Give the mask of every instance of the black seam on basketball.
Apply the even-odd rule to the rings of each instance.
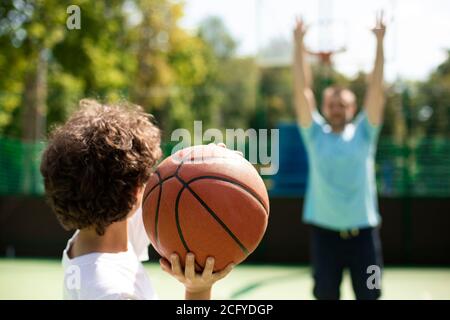
[[[159,182],[153,186],[144,198],[143,203],[145,203],[148,197],[158,186],[162,185],[162,183],[176,176],[174,175],[170,175],[172,176],[169,176],[161,180],[159,180]]]
[[[146,200],[149,195],[153,190],[154,189],[157,187],[160,181],[160,179],[159,179],[158,178],[158,183],[151,188],[147,193],[144,193],[142,204],[143,202],[144,204]],[[155,174],[157,174],[159,178],[160,178],[159,172],[157,169],[154,173]]]
[[[186,188],[186,187],[183,183],[183,186],[179,192],[176,199],[175,206],[175,216],[176,224],[179,236],[182,243],[184,247],[187,252],[190,252],[190,250],[184,238],[179,220],[179,203],[181,196],[183,192]]]
[[[197,194],[196,192],[189,187],[188,183],[187,183],[177,176],[177,177],[182,184],[183,182],[184,188],[188,189],[191,193],[200,203],[208,212],[222,227],[228,234],[236,243],[244,253],[244,254],[248,255],[249,253],[248,249],[243,245],[237,237],[217,215]],[[177,223],[177,228],[178,226],[178,221]]]
[[[159,185],[173,177],[178,176],[178,173],[181,168],[182,164],[185,163],[185,159],[192,153],[192,149],[187,155],[185,155],[180,164],[177,168],[175,174],[174,174],[163,179],[159,181],[159,183],[154,185],[147,193],[143,198],[143,202],[144,204],[148,197],[158,186]],[[204,157],[206,158],[202,158],[201,162],[202,161],[206,159],[228,159],[230,158],[222,157]],[[160,171],[156,170],[155,173],[159,172]],[[263,204],[263,207],[267,210]]]
[[[268,216],[268,210],[264,205],[260,198],[251,190],[250,190],[244,185],[232,180],[226,178],[214,176],[202,176],[191,179],[187,184],[178,174],[186,158],[194,151],[192,149],[182,160],[175,172],[174,175],[169,176],[161,180],[161,176],[158,170],[154,171],[158,176],[158,183],[153,186],[144,198],[143,202],[144,204],[150,194],[158,186],[160,186],[155,217],[155,235],[157,243],[159,243],[157,226],[158,224],[159,212],[162,190],[162,184],[166,181],[174,177],[176,177],[183,185],[177,196],[175,207],[175,217],[178,233],[181,241],[186,251],[191,252],[183,235],[183,234],[179,219],[179,203],[182,193],[187,188],[190,192],[208,212],[221,226],[236,243],[246,256],[250,253],[248,250],[240,241],[228,227],[202,199],[197,194],[189,185],[191,183],[203,179],[210,179],[228,182],[239,187],[254,197],[261,205]],[[201,160],[210,159],[228,159],[224,157],[206,157]],[[201,269],[203,268],[195,259],[195,265]]]
[[[268,208],[266,208],[264,204],[257,194],[255,193],[244,185],[240,183],[230,179],[216,176],[201,176],[193,178],[186,183],[190,184],[195,181],[205,179],[218,180],[228,182],[239,187],[248,193],[256,199],[261,205],[264,209],[264,210],[267,216],[268,214]]]
[[[153,186],[147,193],[144,197],[143,200],[143,202],[144,204],[150,194],[154,190],[164,182],[176,176],[177,176],[178,172],[180,169],[183,163],[184,159],[192,153],[192,149],[183,159],[177,168],[174,174],[167,177],[161,180],[161,177],[158,169],[154,172],[158,175],[159,179],[158,183]]]
[[[163,184],[161,181],[161,177],[159,172],[158,171],[154,172],[157,174],[158,178],[158,183],[160,187],[159,190],[158,196],[156,209],[155,216],[155,232],[156,244],[159,248],[158,228],[158,226],[159,210],[161,197]]]
[[[185,183],[182,179],[177,176],[178,179],[183,185],[177,196],[175,204],[175,217],[178,234],[181,241],[184,247],[187,252],[191,252],[184,238],[179,220],[179,203],[182,193],[186,188],[186,184]],[[194,261],[197,266],[201,269],[203,269],[203,268],[195,259]]]
[[[174,176],[177,176],[178,178],[178,173],[185,160],[188,156],[190,156],[193,151],[193,149],[191,149],[188,154],[185,155],[181,160],[181,161],[174,174]],[[184,181],[183,182],[184,184]]]
[[[176,173],[173,175],[178,177],[178,173],[180,169],[183,164],[183,161],[182,161],[177,168],[175,172]]]

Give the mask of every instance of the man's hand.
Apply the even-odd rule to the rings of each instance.
[[[312,122],[312,113],[315,109],[316,103],[311,90],[313,81],[311,69],[306,57],[307,54],[304,42],[304,37],[307,31],[307,27],[301,17],[297,17],[296,19],[294,31],[294,41],[295,45],[294,52],[293,71],[294,105],[297,117],[297,122],[303,127],[308,127]]]
[[[383,40],[385,35],[386,29],[382,11],[377,13],[376,20],[376,24],[372,31],[375,35],[377,40],[376,55],[373,72],[371,74],[365,99],[364,98],[364,103],[367,113],[369,121],[372,125],[378,125],[382,124],[385,101],[383,84],[384,72],[384,47]]]
[[[233,267],[233,264],[229,264],[226,268],[221,271],[213,273],[214,265],[214,257],[208,257],[206,261],[205,267],[202,273],[195,273],[195,257],[193,253],[187,253],[185,261],[186,261],[184,270],[182,270],[179,257],[175,252],[170,258],[170,263],[167,259],[161,258],[160,260],[160,264],[163,270],[168,273],[179,281],[184,284],[185,288],[186,300],[203,300],[211,298],[211,289],[214,283],[228,275],[231,271]]]
[[[304,38],[307,31],[307,27],[301,17],[297,17],[296,20],[294,31],[294,39],[296,44],[300,44],[303,43]]]
[[[377,12],[376,17],[376,22],[375,26],[372,30],[372,31],[375,35],[378,41],[382,41],[384,38],[386,30],[386,26],[384,20],[384,13],[381,9],[381,11]]]

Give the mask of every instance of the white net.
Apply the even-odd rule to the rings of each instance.
[[[316,1],[298,0],[287,0],[283,1],[271,0],[256,0],[256,32],[258,60],[260,65],[276,67],[289,65],[292,60],[292,33],[296,16],[301,16],[309,27],[305,42],[307,48],[313,52],[341,51],[345,49],[345,54],[336,55],[333,60],[337,69],[347,74],[354,74],[360,70],[366,71],[372,67],[375,42],[369,29],[374,25],[376,12],[382,9],[389,26],[389,31],[386,38],[386,59],[388,64],[394,62],[397,45],[395,41],[397,34],[394,15],[397,9],[397,0],[360,1],[354,0],[320,0]],[[392,67],[388,76],[393,77],[397,70]]]

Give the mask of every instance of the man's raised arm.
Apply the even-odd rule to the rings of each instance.
[[[312,84],[312,75],[310,67],[306,59],[306,52],[304,44],[304,37],[306,32],[306,28],[303,21],[300,19],[296,19],[296,26],[294,32],[294,42],[295,46],[294,53],[293,74],[294,78],[294,102],[297,118],[297,122],[303,127],[309,127],[312,122],[312,113],[316,106],[315,99],[311,88]]]
[[[367,92],[365,97],[364,106],[366,109],[369,121],[373,125],[380,125],[383,120],[383,116],[385,101],[383,84],[384,62],[384,49],[383,42],[386,28],[383,19],[383,14],[381,11],[377,16],[376,21],[376,25],[372,30],[376,37],[377,42],[375,63],[373,71],[370,77]]]

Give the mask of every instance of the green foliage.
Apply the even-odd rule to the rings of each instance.
[[[84,97],[94,97],[106,102],[115,102],[125,99],[141,105],[155,116],[163,131],[163,147],[166,153],[170,152],[170,132],[179,127],[192,129],[194,119],[203,121],[203,128],[275,128],[280,121],[294,121],[291,66],[267,68],[258,66],[255,57],[236,57],[237,44],[221,20],[216,17],[209,18],[202,22],[197,32],[185,30],[180,25],[184,8],[182,2],[167,0],[2,0],[0,6],[0,136],[23,137],[24,117],[30,109],[44,106],[46,130],[63,121],[77,108],[77,102]],[[448,177],[450,121],[450,51],[449,56],[430,76],[426,81],[413,83],[401,81],[386,85],[386,103],[385,118],[377,158],[380,188],[388,195],[448,195]],[[1,138],[0,143],[0,178],[10,182],[0,193],[42,193],[37,160],[42,145]],[[361,72],[351,79],[327,67],[313,64],[314,86],[318,106],[322,105],[322,90],[332,84],[349,87],[356,94],[358,105],[363,107],[367,75]],[[78,5],[81,9],[81,30],[68,30],[66,26],[68,5]],[[39,97],[44,103],[34,103],[34,97]]]
[[[419,96],[418,100],[423,104],[419,107],[429,106],[433,112],[432,116],[429,119],[424,127],[427,135],[436,135],[448,137],[450,136],[450,49],[447,53],[447,59],[432,73],[427,81],[419,85]]]
[[[265,123],[258,126],[261,127],[275,128],[279,121],[294,119],[293,97],[292,82],[293,77],[292,75],[291,68],[287,67],[281,68],[266,68],[261,70],[259,93],[259,97],[260,107],[264,110],[263,114],[259,113],[255,115],[260,117],[265,116]]]
[[[205,127],[232,128],[274,128],[279,121],[291,121],[295,118],[292,103],[292,76],[290,67],[259,68],[254,57],[236,57],[237,44],[219,17],[210,17],[202,22],[197,32],[187,31],[180,26],[184,8],[182,2],[167,0],[120,0],[100,1],[78,0],[4,0],[0,4],[0,135],[21,137],[22,117],[33,88],[33,78],[45,75],[46,129],[63,121],[76,109],[78,100],[84,97],[92,97],[108,102],[126,99],[141,105],[156,116],[166,139],[172,130],[179,127],[191,128],[194,120],[202,120]],[[385,123],[382,134],[403,141],[408,137],[449,136],[450,130],[450,56],[431,74],[428,80],[420,83],[396,83],[387,85]],[[351,79],[331,70],[314,64],[314,90],[319,107],[322,99],[321,93],[326,86],[333,84],[347,86],[355,92],[359,106],[362,106],[366,87],[366,74],[362,73]],[[73,4],[81,7],[81,30],[66,29],[67,7]],[[38,74],[36,66],[41,59],[45,62],[47,74]]]
[[[205,80],[194,88],[195,95],[192,107],[195,112],[196,120],[203,120],[207,127],[234,128],[245,128],[249,126],[250,119],[256,108],[256,104],[258,80],[258,70],[255,59],[251,57],[235,57],[234,52],[237,44],[231,37],[220,19],[212,17],[202,21],[199,30],[199,36],[205,44],[205,50],[208,74]]]
[[[46,82],[47,126],[64,121],[77,105],[77,101],[84,97],[91,97],[110,102],[128,99],[143,106],[146,110],[155,114],[166,133],[177,127],[189,127],[197,116],[212,123],[214,107],[219,100],[220,90],[207,91],[208,99],[203,92],[216,73],[217,62],[212,48],[200,37],[184,30],[178,25],[183,13],[183,4],[167,0],[61,1],[10,1],[0,3],[0,43],[2,50],[0,57],[0,133],[19,137],[21,125],[20,117],[25,105],[24,100],[26,77],[34,72],[40,55],[45,54],[45,59],[48,64]],[[66,9],[71,3],[81,7],[81,30],[68,30],[65,24],[67,16]]]
[[[207,18],[202,22],[200,27],[199,32],[200,37],[206,41],[210,45],[214,52],[215,56],[222,60],[225,59],[231,58],[235,52],[237,46],[237,42],[231,37],[229,32],[223,22],[219,17],[212,16],[212,17]]]

